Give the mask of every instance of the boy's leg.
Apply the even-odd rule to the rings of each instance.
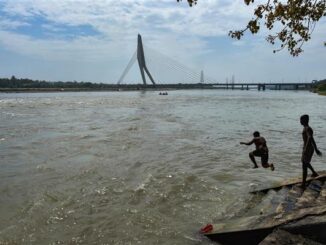
[[[265,168],[269,168],[270,167],[273,172],[274,170],[275,169],[273,164],[269,164],[268,161],[268,152],[267,154],[263,154],[261,158],[261,162],[263,167]]]
[[[304,188],[305,188],[307,175],[307,171],[308,167],[306,163],[304,162],[302,162],[302,171],[303,169],[302,182],[301,187]]]
[[[304,162],[306,166],[306,168],[309,168],[312,172],[312,177],[317,177],[318,175],[318,174],[314,169],[311,164],[311,160],[313,155],[313,151],[311,154],[303,154],[302,158],[302,162]]]
[[[307,166],[312,172],[311,178],[312,177],[317,177],[318,175],[318,174],[313,168],[311,164],[309,164],[311,163],[307,164]]]
[[[251,153],[250,151],[249,156],[251,160],[254,164],[254,168],[258,168],[258,166],[255,159],[254,155],[254,151],[252,152]]]
[[[272,171],[274,171],[275,168],[273,163],[269,164],[269,165]]]

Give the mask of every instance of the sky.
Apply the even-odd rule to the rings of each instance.
[[[267,30],[263,28],[258,35],[247,34],[239,41],[229,38],[228,31],[242,29],[252,17],[253,7],[245,5],[243,0],[200,0],[195,7],[190,8],[185,0],[178,4],[176,0],[14,0],[0,0],[0,77],[15,77],[54,81],[80,81],[110,83],[116,83],[120,77],[137,47],[137,34],[141,33],[145,49],[145,59],[149,62],[146,56],[146,47],[171,59],[196,72],[204,71],[205,76],[220,82],[230,81],[233,75],[236,82],[307,82],[326,78],[326,48],[322,45],[326,38],[326,22],[324,17],[316,26],[311,41],[303,46],[304,53],[297,57],[292,57],[286,50],[273,54],[274,47],[265,41]],[[136,63],[125,78],[123,83],[137,83],[141,81],[138,67]],[[158,63],[156,74],[172,74],[169,70]],[[152,65],[160,59],[151,59]],[[255,4],[264,1],[258,0]]]

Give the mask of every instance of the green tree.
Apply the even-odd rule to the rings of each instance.
[[[326,16],[326,0],[266,0],[266,3],[257,5],[254,10],[253,17],[248,23],[246,27],[240,30],[230,31],[229,36],[236,39],[241,39],[246,31],[249,31],[253,34],[259,33],[262,22],[272,33],[265,38],[270,44],[278,44],[279,46],[277,49],[273,50],[274,53],[283,49],[287,48],[291,55],[296,56],[303,52],[302,45],[309,40],[317,22],[322,18]],[[190,6],[196,5],[199,0],[187,0]],[[245,4],[249,5],[254,3],[254,0],[244,0]],[[276,25],[282,27],[274,31]],[[179,2],[183,0],[176,0]],[[326,42],[324,44],[326,47]]]

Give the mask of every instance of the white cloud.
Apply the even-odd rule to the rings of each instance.
[[[185,0],[179,4],[174,0],[125,0],[121,1],[109,0],[24,0],[8,1],[2,0],[2,11],[5,15],[0,18],[0,48],[8,50],[13,53],[39,59],[45,62],[72,62],[82,60],[91,67],[104,62],[114,62],[121,65],[126,64],[136,47],[137,34],[141,32],[145,44],[184,63],[189,66],[201,66],[212,67],[212,73],[218,77],[225,76],[213,69],[216,65],[223,66],[223,62],[230,62],[230,70],[241,70],[246,69],[253,74],[252,67],[243,65],[243,61],[250,60],[254,63],[258,60],[262,63],[257,65],[264,70],[270,69],[269,60],[265,57],[272,57],[272,60],[280,58],[280,63],[288,62],[288,53],[272,55],[272,47],[266,44],[263,35],[267,33],[264,31],[253,39],[249,38],[239,42],[229,39],[228,50],[224,50],[223,44],[219,47],[220,38],[226,38],[229,30],[243,28],[252,15],[252,6],[248,7],[240,0],[201,0],[195,7],[189,8]],[[65,26],[72,27],[89,26],[96,30],[97,35],[77,34],[73,38],[65,39],[60,36],[48,35],[46,39],[26,34],[15,33],[15,28],[31,24],[34,16],[46,19],[46,23],[39,23],[44,32],[50,31],[54,32],[58,31],[63,32]],[[303,63],[322,50],[316,43],[324,33],[326,24],[322,23],[314,36],[314,40],[306,47],[305,57],[301,59]],[[264,77],[264,72],[260,71],[260,77]],[[259,0],[255,5],[264,1]],[[234,52],[233,47],[239,52]],[[116,70],[111,73],[116,75]],[[228,69],[221,71],[226,73]],[[222,56],[218,53],[224,52]],[[90,67],[89,72],[93,71]]]
[[[0,30],[3,29],[8,29],[10,30],[18,28],[19,27],[26,26],[30,25],[28,23],[23,21],[11,20],[5,19],[2,17],[0,17]]]
[[[212,36],[221,35],[225,35],[230,28],[233,28],[235,23],[241,23],[250,16],[248,9],[241,0],[231,1],[211,1],[200,2],[196,7],[190,8],[183,3],[170,2],[172,0],[159,1],[155,0],[139,1],[93,1],[33,0],[20,0],[16,1],[6,1],[3,11],[13,16],[20,16],[24,18],[30,18],[36,15],[42,16],[54,23],[70,25],[90,25],[104,34],[111,36],[122,35],[126,32],[129,32],[135,28],[153,30],[163,28],[167,31],[171,31],[178,34]]]

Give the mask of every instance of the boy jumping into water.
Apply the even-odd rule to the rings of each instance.
[[[254,168],[258,168],[258,166],[255,159],[255,156],[260,157],[261,157],[261,163],[264,168],[266,168],[270,167],[273,172],[274,170],[274,165],[268,163],[268,149],[265,138],[260,136],[260,133],[257,131],[256,130],[253,134],[254,138],[249,142],[240,142],[240,144],[250,145],[254,143],[257,149],[249,153],[249,156],[251,160],[254,164]]]
[[[311,127],[309,125],[309,116],[307,115],[302,115],[300,118],[300,122],[303,127],[302,136],[303,140],[303,144],[302,159],[301,157],[303,173],[302,183],[301,187],[305,189],[308,167],[312,172],[311,178],[312,177],[317,177],[318,173],[315,171],[310,163],[314,152],[315,150],[317,155],[321,156],[322,154],[318,149],[314,139],[313,136],[313,131]]]

